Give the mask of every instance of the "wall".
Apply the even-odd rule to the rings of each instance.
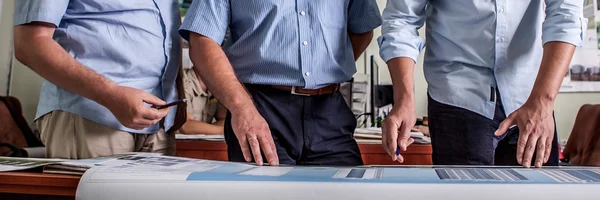
[[[600,104],[600,93],[559,93],[555,102],[555,110],[558,133],[559,133],[559,140],[567,140],[568,138],[574,123],[576,115],[580,107],[585,104]],[[422,63],[423,53],[422,53],[416,66],[415,73],[415,93],[417,116],[419,117],[427,115],[427,83],[424,77],[422,68],[423,62]],[[378,55],[378,47],[375,40],[380,34],[380,28],[375,31],[375,36],[374,40],[369,47],[367,52],[367,56],[371,55],[375,55],[380,66],[380,75],[382,83],[391,83],[389,72],[385,64]],[[385,8],[386,0],[377,0],[381,12]],[[424,31],[422,28],[419,33],[424,37]]]
[[[11,47],[10,43],[11,37],[0,37],[0,95],[6,95],[8,87],[8,79],[11,53],[10,52],[10,47]],[[12,5],[9,5],[9,2],[7,2],[0,0],[0,36],[10,36],[11,32],[10,26],[13,24],[10,20],[12,17]]]
[[[43,79],[38,75],[15,59],[14,58],[13,73],[10,95],[18,98],[21,102],[23,107],[24,115],[27,120],[32,121],[35,115],[37,108],[37,104],[39,100],[40,89]],[[0,28],[0,41],[3,41],[0,50],[0,64],[8,63],[10,59],[10,55],[1,54],[5,51],[8,52],[8,47],[12,33],[14,6],[14,0],[0,0],[3,2],[2,21]],[[2,90],[0,94],[4,95]]]

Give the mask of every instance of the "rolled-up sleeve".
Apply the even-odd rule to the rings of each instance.
[[[374,0],[351,0],[349,4],[348,11],[348,32],[358,34],[368,32],[373,30],[382,25],[382,21],[380,11],[376,1]]]
[[[179,30],[180,35],[185,39],[189,41],[189,33],[192,32],[208,37],[220,44],[222,43],[226,34],[230,19],[230,13],[229,0],[195,0],[191,5],[187,14],[186,15],[182,25]]]
[[[389,0],[383,13],[382,35],[378,39],[378,43],[380,47],[380,55],[385,62],[389,61],[391,59],[401,57],[407,57],[412,59],[416,62],[420,53],[424,46],[424,41],[419,35],[418,31],[423,25],[426,17],[425,10],[429,0]]]
[[[53,24],[58,27],[67,9],[70,0],[16,0],[15,3],[14,22],[13,20],[15,26],[26,24],[34,22],[43,22]]]
[[[588,19],[583,16],[583,0],[545,0],[546,4],[546,18],[542,27],[542,40],[543,44],[554,41],[564,42],[572,44],[576,46],[581,46],[583,41],[584,32],[588,22]]]

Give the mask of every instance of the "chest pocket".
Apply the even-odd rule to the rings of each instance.
[[[346,28],[347,22],[348,8],[349,0],[322,0],[320,1],[310,1],[313,6],[313,10],[317,11],[318,20],[326,27],[334,29],[342,29]]]

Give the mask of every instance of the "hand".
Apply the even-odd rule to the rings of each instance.
[[[404,162],[404,158],[400,155],[396,155],[397,148],[399,147],[401,151],[406,151],[407,147],[414,142],[414,139],[410,137],[410,132],[416,123],[416,114],[415,107],[413,103],[409,103],[405,104],[399,104],[399,106],[395,106],[390,113],[383,122],[382,127],[382,144],[387,153],[391,156],[393,161]]]
[[[264,119],[253,106],[245,106],[240,109],[232,110],[232,127],[240,145],[244,157],[247,162],[251,161],[253,156],[256,164],[260,166],[263,162],[261,154],[261,149],[264,154],[269,165],[274,166],[280,165],[279,164],[277,153],[275,145],[268,125]]]
[[[167,103],[153,95],[142,90],[123,86],[115,86],[109,90],[111,94],[103,100],[102,104],[110,110],[123,126],[134,129],[139,130],[146,128],[157,123],[168,114],[170,108],[165,108],[159,110],[146,105],[145,102],[154,105],[163,105]]]
[[[551,145],[553,140],[554,130],[553,110],[552,109],[551,103],[526,103],[507,117],[500,125],[495,134],[497,137],[505,134],[510,127],[516,124],[519,129],[519,136],[517,150],[517,162],[527,168],[531,167],[531,163],[534,152],[537,148],[535,167],[539,168],[548,161],[551,151]]]

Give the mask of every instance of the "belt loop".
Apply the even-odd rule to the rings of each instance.
[[[296,93],[296,86],[292,86],[291,90],[291,94],[295,95],[304,96],[311,96],[308,94]]]

